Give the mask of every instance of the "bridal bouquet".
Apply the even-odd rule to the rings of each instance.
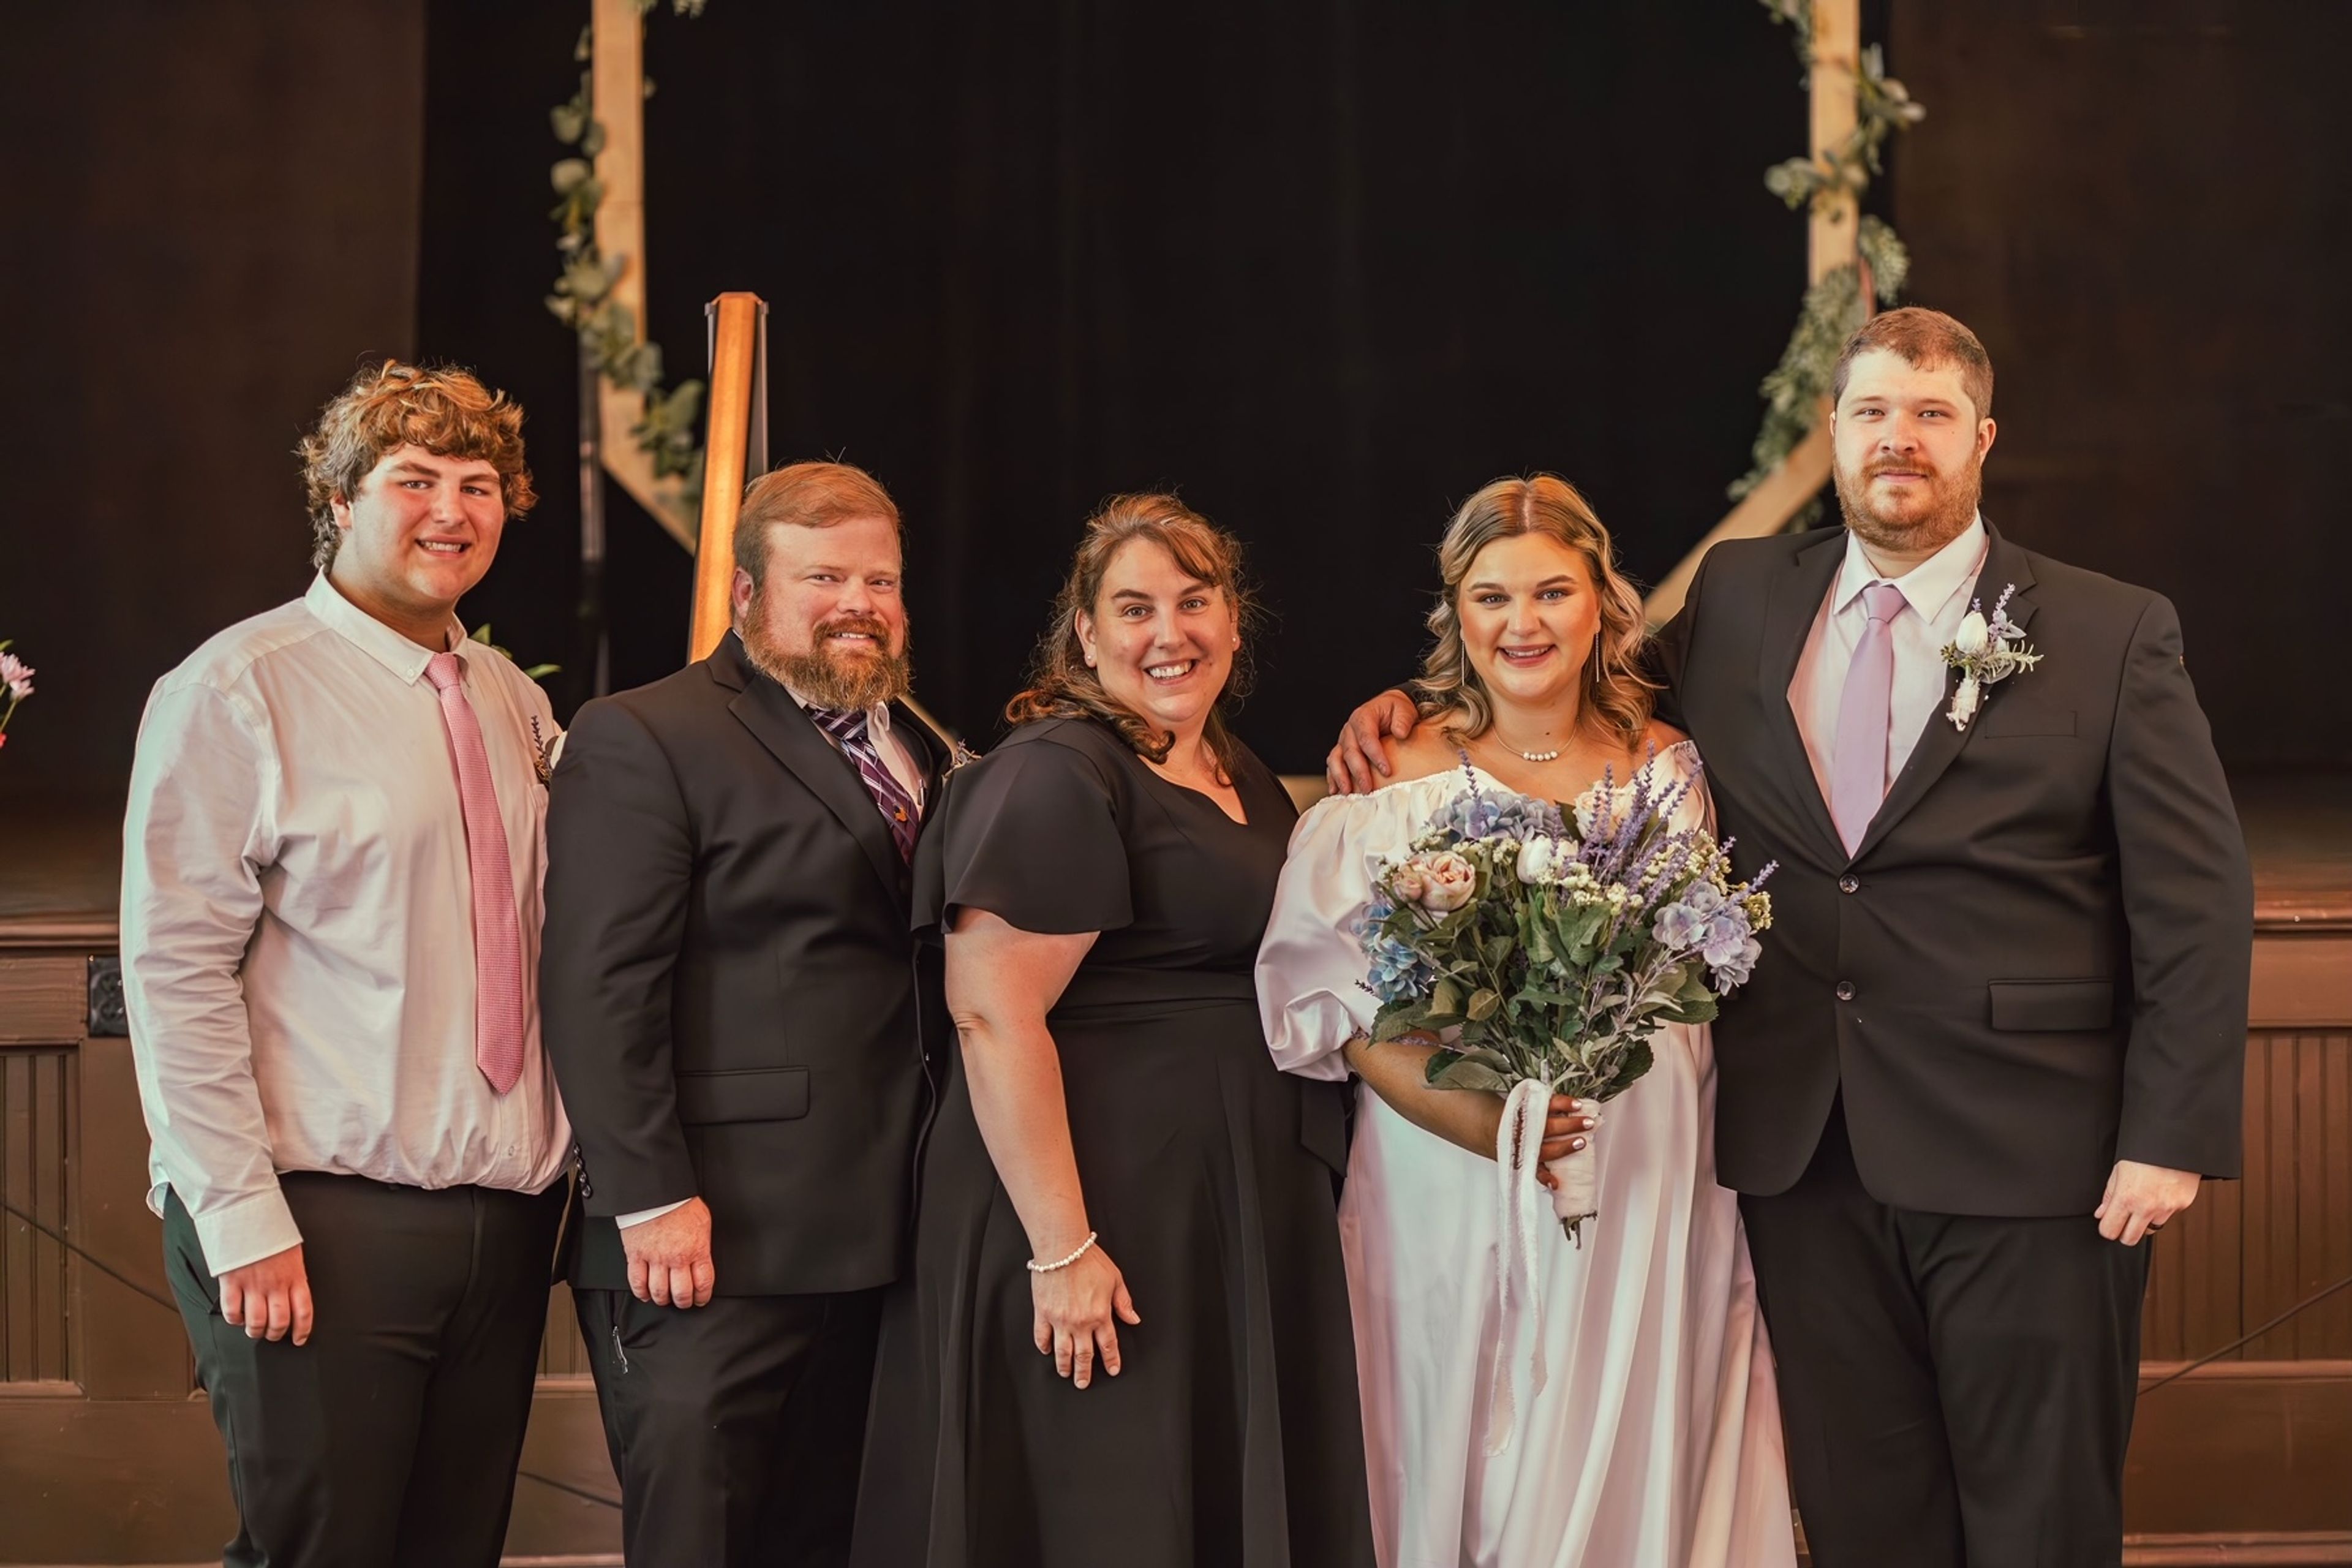
[[[1433,1087],[1497,1091],[1507,1096],[1497,1152],[1507,1205],[1535,1181],[1533,1163],[1552,1094],[1605,1102],[1636,1082],[1653,1065],[1649,1038],[1663,1024],[1703,1024],[1717,1016],[1717,999],[1748,979],[1770,917],[1767,867],[1749,881],[1730,881],[1728,847],[1700,828],[1671,826],[1697,775],[1661,786],[1651,765],[1622,788],[1609,774],[1567,808],[1481,787],[1477,779],[1440,810],[1406,855],[1381,864],[1359,935],[1370,963],[1366,987],[1381,1001],[1371,1036],[1380,1042],[1423,1031],[1443,1037],[1426,1072]],[[1550,1164],[1553,1211],[1572,1240],[1596,1211],[1596,1155],[1591,1142]]]

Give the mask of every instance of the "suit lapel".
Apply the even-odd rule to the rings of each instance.
[[[903,903],[902,883],[906,868],[881,813],[853,766],[818,731],[801,707],[782,687],[751,666],[735,634],[730,632],[710,658],[712,678],[738,689],[729,710],[804,786],[819,798],[857,842],[890,897]]]
[[[1946,716],[1958,686],[1958,671],[1947,669],[1943,695],[1930,715],[1900,774],[1896,777],[1853,858],[1857,860],[1867,855],[1916,806],[1960,754],[1982,721],[1982,705],[1966,731],[1955,727]],[[2017,589],[2008,606],[2009,620],[2024,630],[2035,610],[2030,593],[2035,580],[2023,550],[2009,543],[1987,523],[1988,551],[1970,596],[1984,605],[1987,614],[2004,588],[2013,584]]]
[[[1843,847],[1816,779],[1790,700],[1790,688],[1818,613],[1845,555],[1845,530],[1833,528],[1799,550],[1774,579],[1765,611],[1759,661],[1759,686],[1771,752],[1770,773],[1790,782],[1790,800],[1828,860],[1843,864]]]

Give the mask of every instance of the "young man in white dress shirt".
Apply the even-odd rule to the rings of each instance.
[[[539,774],[556,728],[547,698],[500,653],[466,638],[453,611],[492,563],[504,527],[533,504],[517,405],[463,373],[389,363],[359,374],[302,444],[319,574],[305,596],[220,632],[156,684],[141,725],[126,818],[121,923],[125,988],[170,1276],[225,1444],[241,1521],[224,1563],[494,1565],[505,1533],[564,1202],[570,1133],[539,1041],[535,990],[545,792]]]

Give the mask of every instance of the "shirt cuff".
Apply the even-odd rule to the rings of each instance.
[[[302,1237],[280,1190],[273,1184],[267,1190],[247,1194],[204,1214],[190,1213],[206,1265],[215,1278],[300,1244]]]
[[[682,1207],[693,1199],[687,1199],[616,1215],[614,1222],[618,1227],[625,1229],[659,1217]]]

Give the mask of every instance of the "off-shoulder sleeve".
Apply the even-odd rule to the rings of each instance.
[[[1278,1067],[1302,1076],[1338,1080],[1349,1075],[1340,1049],[1352,1036],[1368,1033],[1380,1004],[1363,986],[1368,964],[1355,929],[1369,902],[1375,866],[1382,857],[1401,852],[1412,837],[1411,785],[1396,785],[1370,795],[1326,798],[1302,816],[1293,834],[1255,976],[1268,1047]]]
[[[945,926],[961,908],[983,909],[1020,930],[1045,935],[1118,930],[1133,922],[1127,848],[1118,824],[1113,790],[1097,759],[1070,746],[1041,739],[1003,748],[951,775],[938,824],[923,835],[913,920],[917,927]]]

